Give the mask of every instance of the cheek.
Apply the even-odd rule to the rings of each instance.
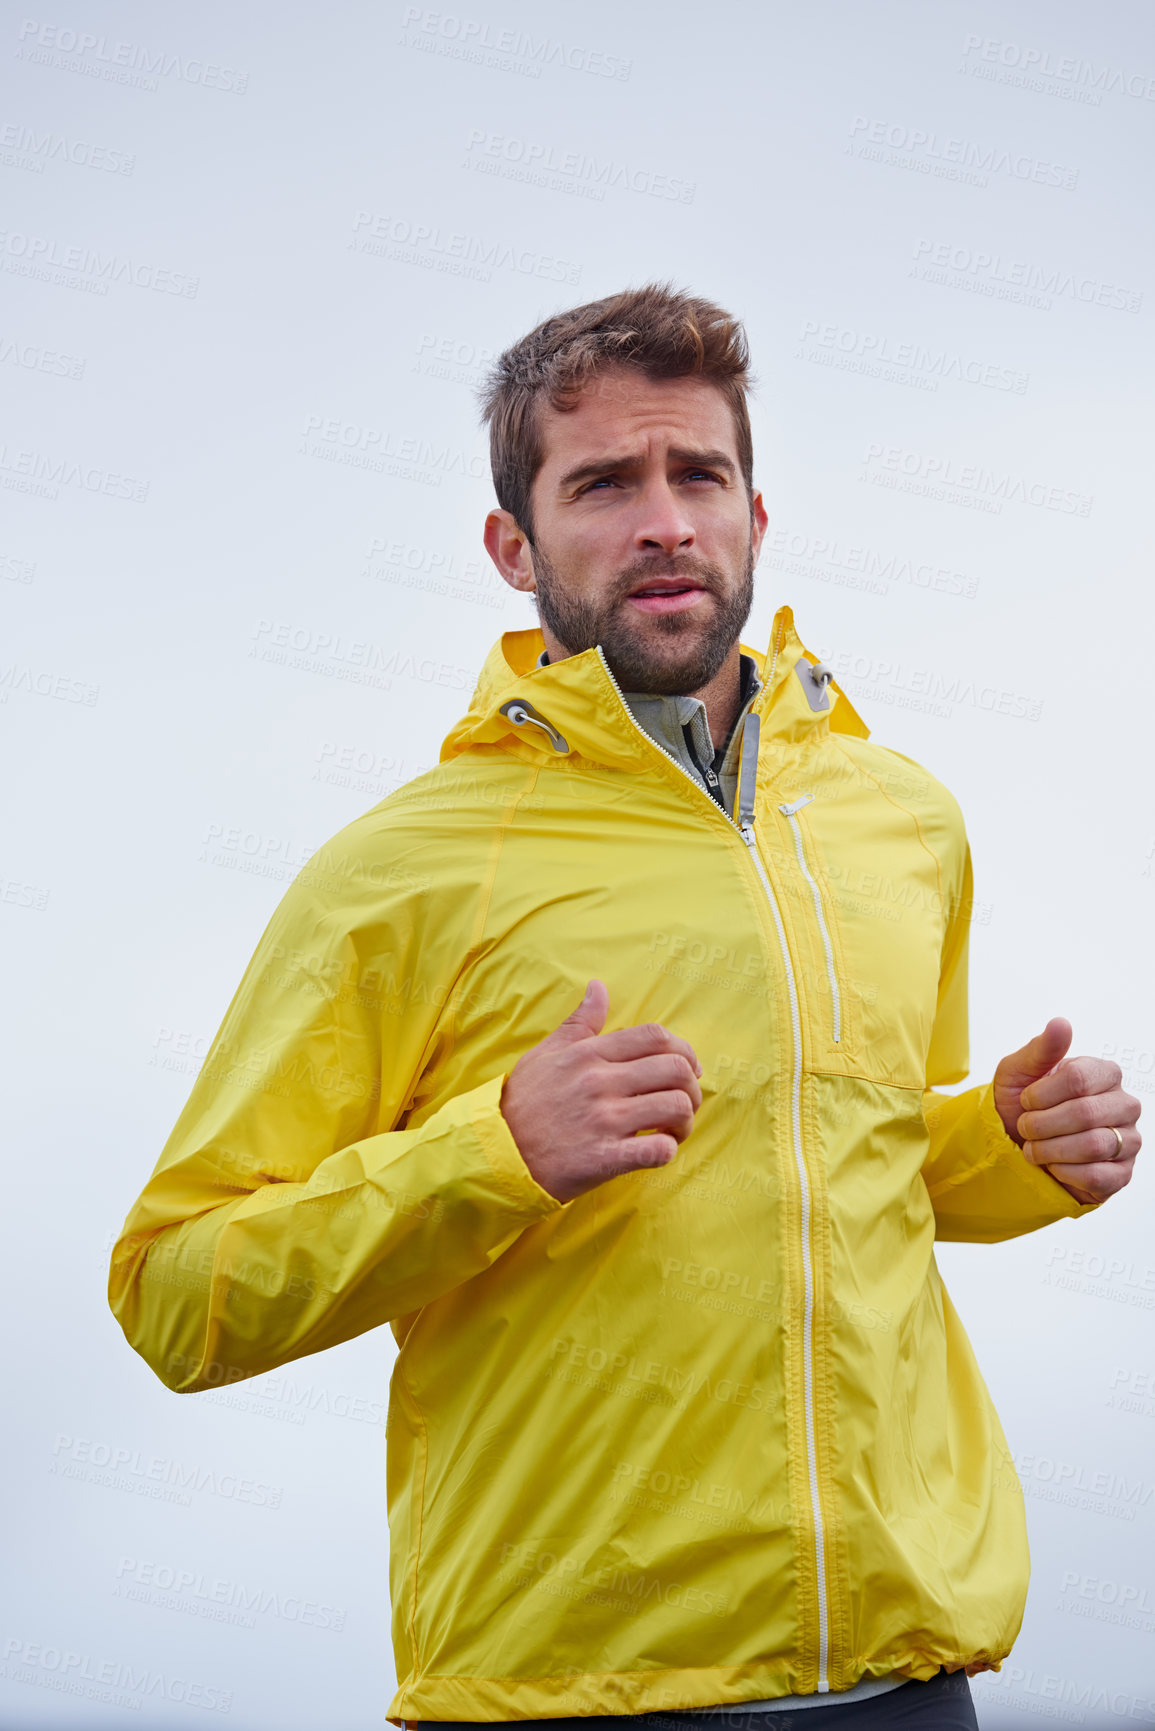
[[[745,494],[715,492],[707,495],[700,494],[688,507],[688,515],[701,539],[710,540],[728,549],[743,548],[748,544],[752,527],[752,520]]]
[[[742,576],[752,551],[751,532],[748,516],[737,521],[730,519],[721,523],[704,523],[699,533],[698,544],[701,552],[711,563],[736,576]]]
[[[628,532],[620,521],[612,523],[607,518],[567,529],[566,535],[556,543],[556,555],[550,554],[553,571],[569,593],[591,600],[609,588],[618,574],[636,558],[636,550]]]

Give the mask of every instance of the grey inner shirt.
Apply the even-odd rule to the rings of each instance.
[[[714,747],[704,703],[691,697],[641,693],[622,693],[625,701],[638,724],[695,776],[728,814],[733,815],[737,790],[741,744],[741,721],[762,688],[754,660],[742,655],[739,711],[728,737],[720,748]]]
[[[762,688],[753,658],[741,655],[740,710],[725,744],[715,750],[704,703],[687,696],[623,692],[623,698],[640,727],[697,779],[731,816],[734,812],[740,759],[741,721]],[[736,1713],[755,1711],[780,1711],[811,1706],[849,1705],[899,1687],[907,1678],[864,1679],[847,1691],[795,1695],[677,1711],[681,1712]],[[550,664],[545,650],[538,658],[538,667]]]

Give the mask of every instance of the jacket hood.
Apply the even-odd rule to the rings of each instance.
[[[578,755],[615,767],[635,767],[647,758],[646,745],[626,708],[599,646],[542,668],[536,665],[545,643],[540,628],[505,633],[488,653],[468,710],[443,741],[440,757],[443,763],[474,747],[506,744],[513,739],[543,757]],[[760,716],[763,739],[796,740],[826,728],[868,739],[870,731],[833,678],[796,634],[792,609],[784,603],[775,614],[769,646],[765,654],[744,643],[739,647],[755,661],[763,685],[753,709]]]

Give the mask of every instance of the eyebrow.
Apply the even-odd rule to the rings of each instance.
[[[624,455],[607,457],[574,467],[563,474],[557,484],[559,490],[566,490],[582,481],[616,471],[638,469],[642,460],[635,456]],[[735,463],[725,452],[718,450],[701,451],[672,446],[668,454],[672,459],[692,466],[719,469],[733,479],[737,472]]]

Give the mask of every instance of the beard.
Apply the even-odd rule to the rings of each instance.
[[[532,549],[539,619],[572,655],[600,646],[622,691],[663,695],[688,695],[705,687],[718,673],[737,640],[753,606],[753,548],[748,548],[744,572],[736,585],[722,569],[686,555],[641,562],[619,574],[596,600],[574,594],[559,571],[538,545]],[[706,590],[710,599],[684,612],[648,615],[633,613],[627,598],[640,582],[657,576],[691,578]]]

